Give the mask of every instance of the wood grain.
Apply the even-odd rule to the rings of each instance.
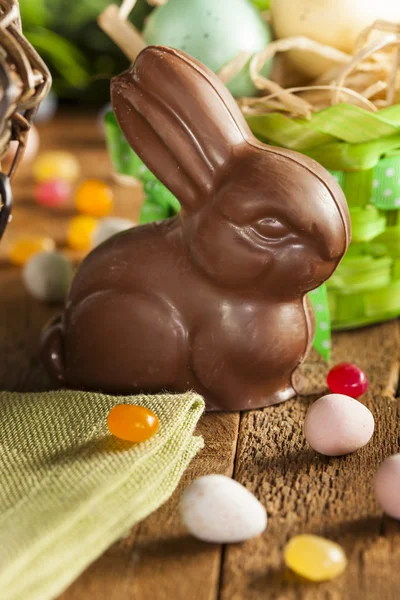
[[[179,519],[178,507],[179,499],[184,488],[196,477],[209,473],[219,473],[232,476],[238,429],[239,415],[235,413],[226,415],[216,413],[205,416],[199,424],[198,433],[204,436],[205,447],[189,467],[173,497],[160,509],[132,530],[127,538],[117,543],[79,578],[59,600],[80,600],[88,598],[99,600],[120,600],[124,597],[128,600],[172,600],[217,600],[218,594],[222,549],[219,545],[206,544],[187,535]]]
[[[205,416],[200,422],[197,433],[205,438],[205,447],[186,472],[177,491],[168,503],[131,531],[125,539],[115,544],[97,561],[61,596],[59,600],[83,600],[91,598],[98,600],[118,600],[122,598],[139,600],[181,598],[192,598],[196,600],[212,600],[217,597],[222,550],[220,546],[207,545],[187,535],[180,523],[178,512],[178,503],[182,491],[191,480],[203,474],[219,472],[232,477],[238,435],[239,417],[237,413],[226,415],[216,413]],[[37,345],[42,327],[57,309],[45,306],[29,298],[23,288],[18,269],[3,269],[0,275],[3,290],[0,303],[0,389],[24,391],[49,389],[51,385],[37,357]]]
[[[124,540],[117,543],[87,570],[59,599],[66,600],[92,598],[98,600],[164,598],[193,598],[197,600],[211,600],[217,597],[222,550],[220,546],[206,545],[188,536],[179,522],[178,503],[183,488],[194,478],[209,472],[217,472],[232,476],[236,449],[239,419],[239,414],[222,415],[212,414],[202,418],[198,433],[204,436],[207,445],[185,474],[179,489],[170,501],[144,522],[133,529]],[[4,265],[0,268],[0,389],[24,391],[48,389],[51,385],[40,363],[37,353],[39,336],[43,325],[60,310],[59,306],[49,307],[30,298],[22,286],[21,270],[7,266],[6,249],[19,236],[29,233],[51,235],[59,247],[65,250],[65,231],[74,210],[59,214],[39,208],[32,199],[33,182],[28,165],[19,175],[14,188],[15,206],[13,221],[1,246]],[[111,180],[111,170],[104,144],[95,125],[95,118],[79,115],[75,118],[63,117],[41,131],[42,150],[59,149],[58,140],[63,139],[63,148],[75,153],[81,164],[83,178],[94,177],[107,179],[113,186],[116,197],[116,215],[136,219],[142,198],[140,189],[118,186]],[[83,141],[81,146],[75,142],[80,136]]]
[[[383,517],[374,500],[372,485],[375,472],[383,458],[399,450],[399,402],[394,396],[398,374],[399,344],[399,326],[396,321],[356,332],[339,334],[334,337],[333,362],[354,361],[367,371],[370,381],[370,388],[363,400],[375,415],[376,427],[373,442],[355,454],[338,458],[321,457],[308,447],[302,432],[302,425],[310,400],[300,399],[270,409],[244,414],[241,420],[235,474],[235,478],[258,496],[268,509],[269,525],[265,534],[242,545],[230,546],[224,554],[221,600],[242,599],[250,600],[266,598],[287,600],[331,598],[337,600],[344,598],[398,598],[398,563],[400,555],[400,525]],[[289,538],[296,534],[305,532],[324,535],[337,541],[345,548],[349,561],[348,568],[343,576],[332,582],[317,585],[302,581],[286,571],[283,561],[283,549]]]
[[[330,459],[319,456],[308,448],[302,433],[302,422],[312,398],[299,397],[279,406],[242,414],[209,414],[200,421],[199,430],[206,440],[205,448],[192,463],[175,494],[161,509],[133,529],[81,575],[58,600],[149,600],[261,600],[380,599],[397,600],[399,594],[400,526],[383,515],[373,499],[372,480],[377,467],[384,457],[399,450],[399,406],[398,393],[400,335],[398,321],[359,330],[335,335],[332,362],[354,361],[367,371],[371,386],[363,400],[375,414],[376,428],[372,443],[352,456]],[[37,357],[37,344],[42,326],[60,308],[44,306],[28,297],[22,285],[20,271],[6,265],[6,247],[13,239],[27,232],[50,234],[64,248],[66,227],[72,211],[62,214],[50,213],[36,206],[32,200],[32,179],[27,165],[15,181],[16,207],[14,220],[0,249],[0,388],[14,390],[44,390],[50,385]],[[196,476],[215,472],[232,475],[257,495],[268,509],[269,523],[266,534],[244,544],[225,547],[204,544],[188,536],[179,521],[178,504],[183,488]],[[344,575],[335,581],[317,585],[300,580],[283,567],[283,549],[287,539],[299,532],[320,533],[338,541],[346,550],[350,564]],[[76,153],[82,165],[82,176],[111,179],[110,165],[94,116],[64,115],[41,131],[42,149],[62,147]],[[323,390],[327,366],[313,354],[298,375],[299,389],[305,394]],[[116,214],[136,219],[141,200],[141,192],[113,184],[116,195]]]

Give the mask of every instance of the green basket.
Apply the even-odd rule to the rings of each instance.
[[[400,315],[400,104],[373,113],[352,105],[338,104],[314,114],[310,120],[290,118],[279,113],[247,117],[248,123],[253,132],[261,141],[301,152],[318,161],[330,171],[344,190],[349,207],[352,224],[352,242],[347,253],[338,269],[327,283],[332,329],[347,329],[391,319]]]

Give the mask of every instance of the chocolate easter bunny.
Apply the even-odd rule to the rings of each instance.
[[[205,397],[209,409],[238,410],[262,407],[293,397],[292,374],[307,353],[313,338],[313,316],[304,295],[324,282],[335,270],[349,243],[349,219],[344,196],[336,181],[317,163],[297,153],[263,145],[253,137],[232,97],[216,75],[184,53],[166,47],[147,47],[138,57],[133,67],[112,81],[112,102],[116,117],[128,141],[149,168],[178,198],[183,208],[178,216],[155,224],[149,224],[120,233],[99,246],[84,260],[72,285],[64,315],[43,333],[43,355],[48,369],[64,386],[122,394],[196,390]]]

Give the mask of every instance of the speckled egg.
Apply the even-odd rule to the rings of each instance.
[[[304,424],[304,434],[311,447],[319,453],[329,456],[339,456],[354,452],[368,443],[374,433],[374,417],[368,408],[358,401],[348,396],[340,394],[330,394],[322,397],[313,403],[307,412]]]
[[[201,477],[192,482],[185,490],[181,499],[180,510],[182,521],[192,535],[204,541],[219,543],[234,543],[243,541],[261,534],[267,526],[267,515],[265,509],[252,493],[239,483],[232,479],[223,475],[213,474]]]
[[[30,295],[41,301],[50,303],[64,301],[68,292],[73,276],[73,267],[71,263],[64,255],[59,252],[41,252],[36,254],[25,264],[22,275],[23,281],[26,289]]]
[[[247,0],[169,0],[166,4],[153,11],[148,19],[143,32],[145,43],[170,46],[185,51],[216,72],[242,51],[253,53],[260,51],[271,41],[271,32],[266,23],[262,20],[260,12]],[[250,78],[248,63],[238,75],[229,82],[228,87],[234,96],[251,96],[257,92]],[[267,76],[271,70],[269,64],[264,67],[262,73]]]
[[[375,477],[375,495],[378,502],[385,513],[394,518],[400,520],[400,454],[395,454],[386,459],[380,466]]]

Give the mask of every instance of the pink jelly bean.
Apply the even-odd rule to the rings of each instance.
[[[54,179],[37,184],[37,185],[34,191],[34,197],[36,202],[41,206],[48,208],[62,208],[69,204],[71,197],[72,188],[70,183],[67,181],[59,179]]]

